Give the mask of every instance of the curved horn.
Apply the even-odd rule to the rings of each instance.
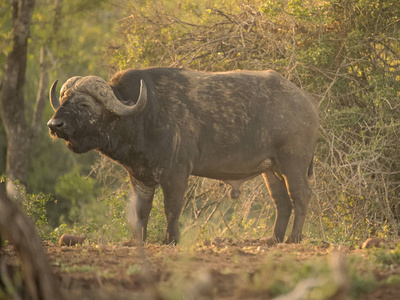
[[[57,79],[52,85],[50,89],[49,98],[50,96],[50,103],[54,111],[55,111],[59,108],[60,104],[60,102],[56,94],[56,88],[58,81]],[[65,92],[70,88],[74,86],[77,81],[83,77],[80,76],[74,76],[67,80],[61,88],[60,92],[61,98]]]
[[[69,89],[74,87],[74,86],[77,82],[79,80],[83,77],[81,76],[74,76],[70,78],[63,84],[63,85],[60,90],[60,96],[63,97],[64,93]]]
[[[50,98],[50,103],[54,111],[56,111],[60,105],[59,99],[57,98],[56,93],[56,87],[58,80],[55,80],[50,89],[50,94],[49,92]]]
[[[75,86],[77,91],[83,92],[88,94],[92,96],[105,105],[107,109],[117,115],[122,117],[136,115],[143,111],[146,105],[147,101],[147,91],[146,86],[143,80],[140,81],[140,91],[138,99],[135,105],[131,106],[129,105],[125,105],[118,100],[109,84],[103,79],[99,77],[95,76],[87,76],[78,81]]]

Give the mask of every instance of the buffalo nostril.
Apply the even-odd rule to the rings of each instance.
[[[64,127],[65,125],[65,124],[62,120],[58,119],[51,119],[47,124],[47,125],[51,130],[60,129]]]

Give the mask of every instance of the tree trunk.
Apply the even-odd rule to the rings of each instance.
[[[7,158],[6,173],[7,177],[11,179],[7,185],[7,193],[11,196],[15,196],[16,192],[13,185],[13,180],[19,180],[21,184],[26,185],[28,164],[28,157],[31,141],[31,130],[27,125],[25,117],[24,104],[24,90],[28,43],[30,24],[35,2],[34,0],[12,0],[12,25],[13,29],[12,36],[12,48],[7,58],[3,83],[2,84],[2,115],[7,137]]]
[[[36,300],[42,299],[44,300],[63,299],[58,283],[56,281],[46,257],[40,238],[35,229],[35,227],[31,220],[26,217],[14,202],[0,192],[0,233],[6,237],[13,244],[20,256],[24,276],[26,291],[31,299]]]
[[[32,138],[35,138],[41,131],[42,127],[41,121],[45,104],[48,98],[49,76],[49,70],[51,65],[49,57],[53,56],[52,55],[51,51],[46,45],[51,45],[57,34],[60,28],[60,23],[62,11],[62,0],[54,0],[54,15],[53,19],[52,30],[49,34],[49,38],[45,41],[45,46],[42,46],[40,50],[40,76],[35,109],[31,127],[32,129]]]
[[[40,59],[39,63],[40,69],[40,73],[39,84],[37,93],[35,109],[31,127],[33,131],[33,137],[36,137],[39,132],[41,132],[41,122],[44,108],[48,94],[48,87],[49,83],[48,74],[49,64],[46,58],[46,52],[49,51],[46,47],[42,46],[40,50]]]

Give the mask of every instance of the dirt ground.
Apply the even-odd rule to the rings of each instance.
[[[268,273],[258,277],[262,266],[269,265],[273,271],[279,265],[290,257],[292,263],[318,262],[328,258],[334,252],[339,251],[345,255],[357,254],[362,258],[366,250],[355,249],[351,247],[333,246],[328,244],[310,245],[294,245],[280,244],[269,247],[254,241],[236,243],[231,240],[192,246],[170,246],[148,245],[141,247],[132,247],[120,245],[100,245],[87,244],[82,246],[60,247],[55,244],[44,244],[47,255],[67,299],[259,299],[275,299],[270,287],[266,288],[268,282],[257,282],[257,278],[268,279]],[[381,284],[372,291],[356,298],[369,300],[382,299],[400,299],[400,285],[389,285]],[[400,266],[396,266],[390,270],[375,272],[376,280],[382,282],[390,275],[396,274],[400,276]],[[3,257],[11,258],[15,255],[12,246],[7,246],[3,251]],[[339,300],[348,298],[340,296],[329,298]],[[295,299],[294,296],[287,299]]]

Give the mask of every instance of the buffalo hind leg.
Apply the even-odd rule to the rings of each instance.
[[[130,198],[130,206],[128,210],[128,219],[132,226],[133,231],[132,236],[132,241],[134,244],[141,243],[145,241],[147,236],[147,227],[149,216],[152,206],[153,198],[154,196],[155,186],[146,186],[141,182],[130,176],[131,185],[132,189],[132,194]]]
[[[308,173],[308,164],[303,166],[296,164],[289,164],[289,161],[286,161],[287,165],[282,168],[283,173],[285,178],[287,189],[293,206],[294,214],[294,219],[293,224],[292,231],[288,238],[286,242],[289,243],[299,243],[302,238],[302,232],[306,216],[307,211],[311,196],[311,190],[309,186]]]
[[[306,216],[307,211],[311,196],[311,190],[309,186],[308,180],[303,180],[303,183],[297,186],[289,181],[289,193],[293,203],[294,209],[294,219],[293,224],[292,231],[286,243],[299,243],[302,238],[302,232]]]
[[[280,178],[273,172],[262,173],[265,181],[269,192],[272,199],[275,205],[276,210],[276,214],[273,232],[273,237],[266,243],[271,244],[278,242],[279,243],[283,242],[285,233],[288,225],[289,220],[292,210],[292,205],[287,189],[285,182],[282,178]]]

